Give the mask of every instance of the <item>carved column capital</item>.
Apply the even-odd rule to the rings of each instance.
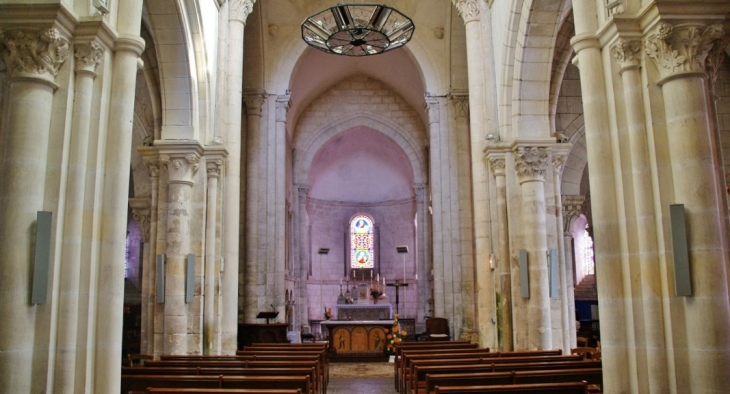
[[[74,45],[74,54],[76,61],[76,73],[83,72],[92,74],[94,76],[96,75],[95,70],[102,58],[104,50],[94,39],[90,42],[86,43],[78,43]]]
[[[190,153],[186,154],[164,154],[160,156],[160,162],[165,166],[168,171],[168,183],[184,183],[193,184],[193,178],[198,171],[200,160],[200,156],[196,153]]]
[[[640,67],[640,60],[641,42],[638,40],[627,40],[620,37],[611,47],[611,53],[621,66],[620,73],[621,73],[629,69],[634,69]]]
[[[143,162],[147,168],[149,177],[152,179],[158,179],[159,177],[160,165],[160,161],[158,157],[152,157],[146,156],[142,158]]]
[[[262,112],[263,106],[266,101],[267,97],[265,94],[248,94],[243,96],[243,100],[246,105],[247,114],[250,116],[257,116],[262,117]]]
[[[694,74],[698,73],[705,74],[706,70],[706,59],[709,52],[715,45],[719,44],[725,33],[721,24],[706,25],[698,24],[687,24],[675,26],[668,23],[660,23],[654,33],[650,34],[645,41],[645,46],[647,54],[655,63],[663,79],[684,74]]]
[[[229,0],[229,20],[238,21],[242,23],[245,23],[248,16],[252,13],[255,0]]]
[[[452,0],[453,3],[462,19],[463,19],[465,24],[470,22],[479,20],[480,16],[479,0]]]
[[[437,99],[432,97],[426,97],[425,101],[424,106],[428,115],[429,120],[429,124],[434,124],[440,122],[440,114],[439,103]]]
[[[581,209],[583,204],[585,200],[585,196],[579,195],[562,195],[561,199],[563,207],[563,215],[564,235],[570,235],[570,230],[572,226],[574,221],[580,216]]]
[[[207,174],[208,178],[218,178],[220,175],[224,161],[221,159],[217,159],[215,160],[206,160],[206,166]]]
[[[551,149],[546,147],[535,147],[521,146],[516,148],[513,152],[516,161],[515,165],[520,184],[529,181],[544,181],[545,172],[547,168],[551,154]]]
[[[567,157],[566,155],[557,155],[553,154],[552,157],[552,163],[556,176],[560,176],[562,173]]]
[[[283,95],[277,97],[276,104],[276,122],[286,122],[286,117],[289,110],[291,106],[290,95]]]
[[[150,198],[130,198],[129,203],[132,210],[133,217],[137,222],[139,224],[143,242],[147,243],[150,239],[151,218],[150,203]]]
[[[453,94],[448,96],[454,109],[456,118],[469,118],[469,95],[460,94],[456,95]]]
[[[69,41],[61,36],[56,29],[51,28],[38,32],[25,32],[20,30],[0,31],[0,41],[3,59],[13,77],[35,77],[52,83],[61,66],[68,57]]]
[[[506,161],[504,157],[491,157],[488,159],[490,168],[493,173],[495,177],[505,176]]]

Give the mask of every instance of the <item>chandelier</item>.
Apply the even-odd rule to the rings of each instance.
[[[398,11],[385,5],[363,4],[340,4],[321,11],[307,18],[302,24],[302,38],[308,45],[328,53],[349,56],[364,56],[377,54],[398,48],[406,44],[412,37],[415,27],[411,19]]]

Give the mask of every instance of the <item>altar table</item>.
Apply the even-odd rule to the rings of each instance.
[[[336,311],[335,311],[334,315],[337,320],[346,320],[348,315],[351,317],[351,320],[358,320],[362,321],[369,320],[373,320],[390,319],[392,316],[392,306],[388,303],[383,303],[381,304],[339,304],[335,306]]]
[[[385,347],[387,331],[391,330],[394,320],[377,320],[343,321],[330,320],[328,321],[322,321],[321,325],[325,327],[329,330],[329,356],[336,358],[358,359],[387,358],[385,351]]]

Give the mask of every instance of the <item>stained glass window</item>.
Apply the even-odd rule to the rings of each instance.
[[[373,222],[370,217],[363,215],[358,215],[351,220],[350,227],[351,253],[351,268],[357,269],[374,268],[374,249]]]

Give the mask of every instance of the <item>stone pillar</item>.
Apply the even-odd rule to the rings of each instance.
[[[497,304],[498,314],[498,332],[500,333],[498,341],[498,349],[502,351],[510,351],[514,349],[513,338],[512,304],[511,285],[511,272],[509,250],[507,201],[506,183],[505,162],[504,153],[490,153],[489,164],[495,178],[496,194],[497,220],[498,224],[497,245],[498,254],[492,251],[496,265],[495,270],[497,271],[496,290],[500,296]]]
[[[229,0],[228,5],[229,18],[228,23],[228,59],[227,70],[228,80],[227,100],[228,104],[226,129],[223,133],[228,153],[223,203],[225,211],[223,216],[224,252],[224,268],[222,284],[222,320],[221,324],[222,346],[222,354],[235,354],[237,347],[238,320],[239,242],[241,231],[240,223],[241,185],[241,129],[243,77],[242,79],[244,30],[246,18],[252,11],[255,0]]]
[[[575,334],[575,313],[571,314],[568,302],[569,296],[568,291],[573,291],[572,280],[570,286],[568,286],[568,271],[565,246],[563,241],[558,238],[557,243],[558,248],[560,296],[562,336],[561,349],[567,354],[573,346],[573,342],[571,339],[571,333]],[[561,234],[564,228],[562,211],[561,188],[562,173],[567,156],[567,151],[563,154],[554,151],[552,160],[553,178],[553,187],[555,202],[557,231],[557,235]]]
[[[73,392],[75,385],[79,315],[79,291],[82,266],[88,264],[83,252],[85,203],[87,168],[93,87],[96,67],[101,60],[103,50],[97,42],[93,40],[89,42],[75,44],[76,74],[70,146],[63,231],[63,239],[59,287],[59,310],[57,336],[57,347],[53,390],[64,392]]]
[[[262,110],[267,98],[267,94],[253,94],[244,96],[247,116],[247,150],[248,148],[246,171],[247,186],[246,187],[245,256],[243,288],[243,302],[244,322],[253,323],[259,308],[258,300],[259,294],[259,266],[260,260],[264,256],[259,252],[262,246],[260,237],[265,235],[259,234],[260,222],[265,220],[265,215],[261,211],[261,197],[266,195],[265,190],[262,186],[264,181],[261,172],[264,167],[262,161],[266,156],[266,139],[262,137]]]
[[[466,111],[468,115],[470,136],[470,153],[463,152],[471,157],[471,201],[469,205],[473,206],[471,229],[473,240],[473,250],[465,261],[462,278],[469,277],[462,285],[463,293],[470,291],[469,299],[474,299],[476,304],[464,303],[464,308],[471,308],[470,312],[465,309],[465,328],[474,334],[478,333],[480,345],[493,347],[498,336],[493,323],[495,302],[493,289],[480,285],[475,293],[473,283],[493,283],[493,277],[488,262],[490,253],[489,246],[489,208],[487,192],[488,172],[483,153],[487,126],[487,93],[485,79],[488,69],[485,63],[485,40],[482,34],[480,0],[451,0],[465,24],[466,36],[468,81],[469,91]]]
[[[113,70],[110,95],[109,116],[105,150],[104,175],[101,214],[102,219],[98,274],[96,289],[96,337],[94,341],[96,348],[93,392],[120,392],[120,370],[119,363],[122,358],[121,345],[123,330],[124,273],[120,257],[124,255],[127,226],[129,185],[136,77],[139,57],[144,49],[144,41],[138,36],[142,11],[142,0],[129,0],[121,3],[119,7],[119,27],[120,35],[115,44]]]
[[[728,304],[727,240],[723,236],[723,218],[725,214],[721,194],[725,190],[714,175],[720,165],[714,158],[710,123],[706,87],[705,58],[710,50],[726,34],[720,24],[706,26],[698,23],[691,23],[674,26],[668,23],[660,23],[645,41],[646,54],[655,62],[661,78],[657,83],[661,86],[665,110],[667,143],[673,184],[674,202],[684,204],[686,212],[689,256],[691,262],[692,296],[685,299],[682,304],[687,333],[703,333],[699,335],[687,335],[686,356],[683,349],[675,348],[675,358],[687,358],[687,380],[701,383],[704,392],[722,392],[730,374],[730,338],[727,334],[727,325],[730,320],[730,308]]]
[[[524,246],[528,253],[529,287],[529,299],[527,303],[528,323],[528,340],[527,344],[529,349],[552,349],[552,342],[549,289],[547,262],[547,243],[545,193],[544,182],[545,172],[549,163],[551,152],[550,148],[540,147],[518,146],[514,151],[517,175],[521,189],[522,201],[522,217],[524,240]]]
[[[164,354],[181,354],[195,353],[196,349],[188,349],[188,319],[189,309],[185,299],[186,265],[186,256],[191,252],[190,223],[192,216],[192,208],[191,204],[194,181],[194,177],[198,170],[201,154],[198,143],[190,144],[169,143],[160,147],[160,161],[166,167],[168,175],[167,206],[167,237],[165,274],[164,337],[164,343],[163,348]]]
[[[308,268],[310,259],[309,248],[309,243],[308,218],[306,208],[308,185],[300,183],[297,187],[297,202],[295,216],[297,220],[298,231],[293,231],[294,235],[298,236],[296,250],[298,251],[299,273],[296,285],[297,290],[294,298],[298,306],[298,324],[309,324],[309,311],[307,307],[308,294],[307,289],[307,280],[309,276]],[[295,327],[296,330],[302,327]]]
[[[417,285],[417,293],[416,298],[417,302],[416,319],[417,324],[425,322],[425,317],[431,315],[429,309],[429,305],[427,301],[430,297],[428,282],[430,262],[429,261],[429,247],[428,234],[430,234],[429,225],[428,188],[423,184],[414,184],[414,189],[416,200],[417,221],[415,238],[417,251],[416,253],[418,260],[416,264],[416,272],[418,276]],[[416,330],[421,333],[425,329],[425,325],[422,330]]]
[[[563,237],[566,277],[566,290],[567,295],[566,302],[568,305],[568,313],[571,318],[572,323],[575,319],[575,295],[574,291],[575,281],[573,252],[574,252],[571,229],[574,222],[579,216],[581,211],[581,206],[585,199],[585,196],[567,195],[561,195],[562,209]],[[570,343],[572,347],[577,345],[577,333],[574,328],[570,331]]]
[[[154,256],[150,254],[151,236],[151,212],[150,208],[151,204],[149,196],[140,198],[129,198],[129,204],[134,218],[139,225],[142,239],[141,256],[141,298],[140,345],[140,352],[143,354],[153,354],[147,350],[152,344],[151,336],[153,332],[149,324],[153,317],[149,308],[148,301],[150,294],[154,292],[154,282],[150,281],[154,279]]]
[[[630,393],[630,386],[637,388],[635,378],[629,373],[636,364],[628,349],[632,334],[628,332],[627,327],[633,327],[633,320],[627,309],[623,285],[624,273],[621,256],[616,250],[622,246],[618,216],[615,168],[607,99],[606,84],[600,43],[595,35],[598,28],[596,4],[591,1],[573,0],[573,8],[576,36],[571,39],[571,44],[577,55],[576,60],[579,67],[583,102],[590,181],[595,253],[602,261],[596,267],[600,308],[603,363],[606,393]]]
[[[288,244],[286,237],[286,223],[287,211],[286,207],[287,161],[287,140],[286,117],[291,104],[289,95],[279,95],[276,100],[276,109],[275,113],[276,127],[272,131],[276,133],[270,140],[274,148],[274,154],[268,161],[269,170],[273,169],[274,173],[269,172],[269,199],[274,199],[273,204],[268,204],[269,209],[267,213],[269,220],[271,236],[267,237],[267,243],[269,250],[267,261],[269,267],[273,268],[267,279],[268,304],[273,304],[275,309],[284,320],[286,313],[285,309],[286,277],[286,251]]]
[[[143,268],[141,318],[141,353],[157,355],[162,351],[160,341],[156,340],[156,334],[162,328],[156,329],[155,316],[161,315],[162,309],[156,302],[156,278],[159,273],[156,270],[158,214],[159,205],[158,196],[160,163],[156,148],[144,147],[139,147],[138,150],[148,171],[151,185],[150,189],[151,193],[149,200],[149,239],[143,260]]]
[[[217,241],[218,235],[218,182],[227,152],[223,149],[214,149],[208,148],[206,152],[207,186],[206,229],[205,250],[206,251],[204,280],[203,337],[203,354],[208,355],[218,354],[220,347],[220,328],[217,323],[216,302],[216,282],[219,277],[216,261],[218,253]]]
[[[640,303],[643,323],[643,337],[637,339],[637,351],[642,348],[645,353],[641,359],[645,361],[647,376],[643,383],[642,391],[657,393],[666,393],[670,391],[666,377],[668,368],[662,308],[662,298],[670,296],[665,282],[666,272],[660,259],[656,229],[655,202],[651,169],[650,152],[645,123],[640,66],[641,41],[620,39],[611,48],[611,53],[619,63],[625,102],[627,130],[628,132],[633,195],[635,231],[637,244],[640,251],[638,257],[640,272],[640,294],[634,294],[634,298]]]
[[[33,254],[33,235],[35,231],[37,212],[44,210],[44,195],[53,94],[57,86],[54,82],[55,76],[67,57],[68,41],[53,28],[33,33],[16,30],[0,32],[0,42],[4,59],[10,75],[7,118],[3,119],[5,123],[4,156],[0,164],[0,188],[0,248],[4,255],[0,262],[0,314],[4,322],[0,325],[0,371],[4,372],[0,382],[0,392],[30,392],[33,379],[34,337],[37,309],[48,307],[30,305],[31,282]]]

